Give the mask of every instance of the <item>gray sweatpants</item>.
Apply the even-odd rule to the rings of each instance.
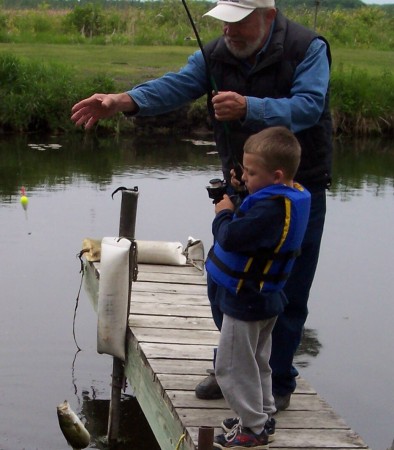
[[[265,423],[276,411],[272,390],[271,369],[269,363],[271,348],[271,333],[277,317],[266,320],[254,321],[241,321],[224,314],[216,358],[215,373],[218,383],[229,406],[240,418],[241,425],[250,428],[254,433],[259,434],[263,431]]]

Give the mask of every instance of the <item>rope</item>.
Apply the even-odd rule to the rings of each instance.
[[[79,257],[80,263],[80,267],[81,279],[77,295],[76,300],[74,311],[73,324],[73,335],[74,341],[78,350],[77,354],[81,349],[78,344],[76,338],[75,327],[76,315],[78,307],[81,290],[84,276],[84,266],[82,258],[83,253],[87,252],[89,250],[83,250],[75,256]]]
[[[187,436],[184,434],[183,433],[180,437],[176,447],[175,450],[179,450],[181,445],[181,444],[185,438]]]

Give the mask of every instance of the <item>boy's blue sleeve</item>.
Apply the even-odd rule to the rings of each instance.
[[[215,239],[224,250],[248,253],[253,253],[259,248],[272,248],[279,241],[283,227],[285,211],[281,200],[275,201],[261,201],[256,204],[241,217],[233,217],[233,213],[229,210],[225,210],[217,214],[212,224],[212,231]]]

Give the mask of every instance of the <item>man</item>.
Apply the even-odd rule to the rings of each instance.
[[[242,161],[242,148],[248,136],[270,126],[285,126],[294,132],[302,147],[301,163],[295,179],[306,187],[312,194],[310,219],[302,247],[302,254],[297,258],[292,274],[284,288],[289,303],[278,319],[273,332],[271,363],[276,409],[287,409],[296,386],[297,371],[293,366],[293,358],[301,339],[304,324],[308,314],[307,301],[317,265],[326,209],[325,191],[330,183],[332,145],[331,138],[332,130],[329,106],[329,70],[331,59],[329,45],[321,36],[287,19],[275,7],[274,0],[219,0],[216,6],[205,14],[223,22],[223,35],[204,47],[204,56],[200,50],[189,57],[187,65],[179,71],[142,84],[127,92],[118,94],[95,94],[72,107],[72,121],[90,130],[99,119],[110,117],[119,112],[143,116],[157,115],[171,111],[208,93],[207,107],[213,122],[215,140],[222,164],[223,175],[229,186],[231,178],[230,172],[236,161]],[[213,371],[195,388],[198,398],[218,398],[222,396]],[[214,321],[220,329],[223,314],[215,305],[211,304]],[[213,92],[204,59],[209,63],[209,71],[217,85],[217,92]],[[208,290],[215,288],[208,282]]]

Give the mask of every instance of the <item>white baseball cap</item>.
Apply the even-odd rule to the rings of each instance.
[[[210,16],[216,19],[226,22],[237,22],[243,19],[251,13],[257,8],[275,8],[275,0],[219,0],[214,8],[203,15],[206,16]]]

